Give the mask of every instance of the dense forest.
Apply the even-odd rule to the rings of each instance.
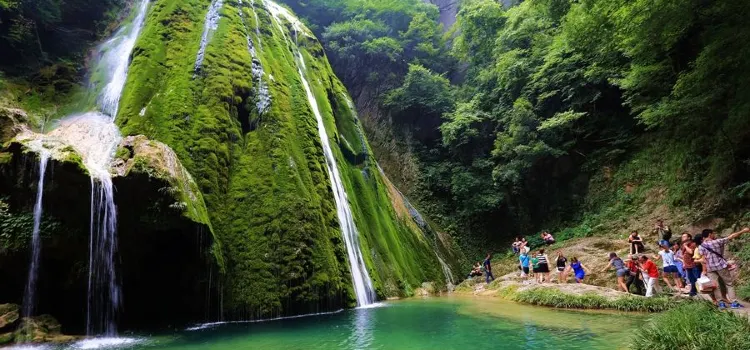
[[[441,29],[436,8],[418,1],[317,0],[287,1],[290,5],[319,32],[335,70],[367,113],[363,122],[383,168],[429,215],[471,250],[486,245],[497,246],[520,234],[533,234],[543,229],[561,230],[562,238],[604,233],[622,226],[652,202],[665,203],[669,212],[682,212],[694,221],[717,215],[739,215],[750,194],[750,97],[742,86],[750,76],[747,42],[750,32],[742,14],[750,10],[750,3],[716,1],[528,0],[516,5],[489,0],[462,0],[456,25]]]

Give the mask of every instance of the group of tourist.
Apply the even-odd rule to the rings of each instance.
[[[641,253],[646,249],[637,231],[632,231],[628,238],[630,245],[631,260],[636,261],[640,275],[633,269],[628,269],[628,274],[632,275],[624,286],[620,278],[621,272],[618,271],[618,284],[623,291],[630,292],[630,285],[635,283],[637,293],[642,294],[644,284],[646,297],[652,296],[655,290],[661,291],[658,280],[660,276],[668,288],[695,297],[699,291],[710,296],[716,306],[722,309],[727,307],[736,308],[742,307],[737,300],[734,288],[734,276],[732,272],[736,267],[728,262],[724,255],[724,250],[727,243],[745,233],[750,232],[750,228],[745,228],[724,238],[719,238],[717,232],[712,229],[705,229],[699,234],[694,237],[689,232],[683,232],[677,240],[672,240],[672,231],[662,220],[658,220],[654,227],[653,232],[658,238],[659,253],[652,256],[653,260],[662,260],[661,275],[649,255]],[[612,262],[617,257],[610,256],[610,265],[621,264]],[[719,286],[724,285],[724,290]]]
[[[552,262],[547,255],[544,249],[539,249],[535,254],[531,254],[529,247],[523,247],[519,253],[519,268],[521,272],[521,278],[525,280],[532,276],[539,283],[551,282],[551,268],[550,266]],[[577,283],[582,283],[588,270],[576,257],[572,257],[569,264],[567,259],[561,251],[558,251],[554,260],[558,282],[567,281],[570,273],[572,271]]]
[[[657,220],[652,232],[658,239],[659,251],[650,256],[645,253],[646,249],[643,239],[636,230],[629,235],[630,253],[629,259],[624,260],[613,252],[609,254],[609,262],[602,272],[613,269],[616,275],[618,288],[625,292],[632,293],[631,287],[635,287],[635,293],[649,297],[662,291],[659,282],[660,278],[670,290],[694,296],[700,292],[709,295],[718,308],[737,308],[742,307],[737,300],[734,288],[734,276],[732,272],[736,267],[728,262],[724,255],[724,249],[727,243],[745,233],[750,232],[750,228],[745,228],[721,239],[713,229],[705,229],[695,237],[684,231],[677,240],[672,240],[672,230],[661,220]],[[589,270],[575,256],[568,260],[562,251],[557,251],[555,260],[550,260],[544,248],[532,253],[526,238],[518,236],[512,244],[513,253],[518,255],[518,267],[522,279],[527,280],[532,277],[539,283],[550,283],[553,263],[556,269],[558,283],[567,283],[571,271],[576,283],[583,283]],[[493,281],[491,264],[491,254],[488,253],[483,263],[477,262],[468,277],[481,276],[484,271],[486,283]],[[540,235],[544,244],[550,245],[555,242],[554,238],[549,232],[545,231]],[[661,261],[661,270],[657,266],[657,261]]]

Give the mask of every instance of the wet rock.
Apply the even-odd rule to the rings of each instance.
[[[7,331],[14,328],[19,318],[19,306],[16,304],[0,304],[0,333]],[[0,336],[0,344],[2,344],[2,336]]]
[[[77,337],[64,335],[61,332],[61,325],[55,318],[50,315],[41,315],[39,316],[23,318],[19,327],[15,332],[15,341],[19,343],[65,343],[74,341]]]

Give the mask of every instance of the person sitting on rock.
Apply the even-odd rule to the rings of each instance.
[[[516,237],[515,240],[512,245],[512,250],[514,254],[519,254],[521,250],[521,242],[520,237]]]
[[[611,267],[615,268],[618,286],[625,292],[628,293],[628,288],[625,282],[625,278],[629,275],[629,271],[625,266],[625,264],[621,258],[619,258],[615,252],[611,252],[609,256],[609,262],[607,266],[601,272],[605,272]]]
[[[476,276],[481,276],[482,274],[482,269],[481,264],[480,262],[476,262],[468,276],[469,279]]]
[[[542,231],[541,237],[545,244],[550,245],[555,243],[555,239],[554,238],[548,231],[544,231],[543,233]]]
[[[637,230],[636,230],[632,232],[628,238],[628,242],[630,243],[630,253],[631,255],[638,254],[643,251],[645,250],[642,239],[639,235]]]

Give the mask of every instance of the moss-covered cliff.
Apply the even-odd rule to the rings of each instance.
[[[260,317],[332,309],[355,304],[350,272],[314,115],[303,90],[294,55],[297,49],[286,38],[295,38],[307,64],[306,73],[326,125],[354,214],[368,270],[380,297],[407,295],[424,281],[445,281],[434,250],[435,237],[424,235],[408,216],[397,213],[384,178],[377,169],[345,88],[334,75],[319,42],[304,28],[298,34],[283,17],[277,26],[264,1],[223,1],[217,29],[211,32],[200,70],[194,70],[209,1],[162,0],[153,2],[145,26],[134,51],[128,79],[117,120],[124,134],[142,134],[170,145],[194,177],[206,199],[211,223],[223,245],[227,272],[223,282],[224,309],[229,317]],[[268,87],[271,103],[267,109],[257,108],[261,93],[260,82]]]

